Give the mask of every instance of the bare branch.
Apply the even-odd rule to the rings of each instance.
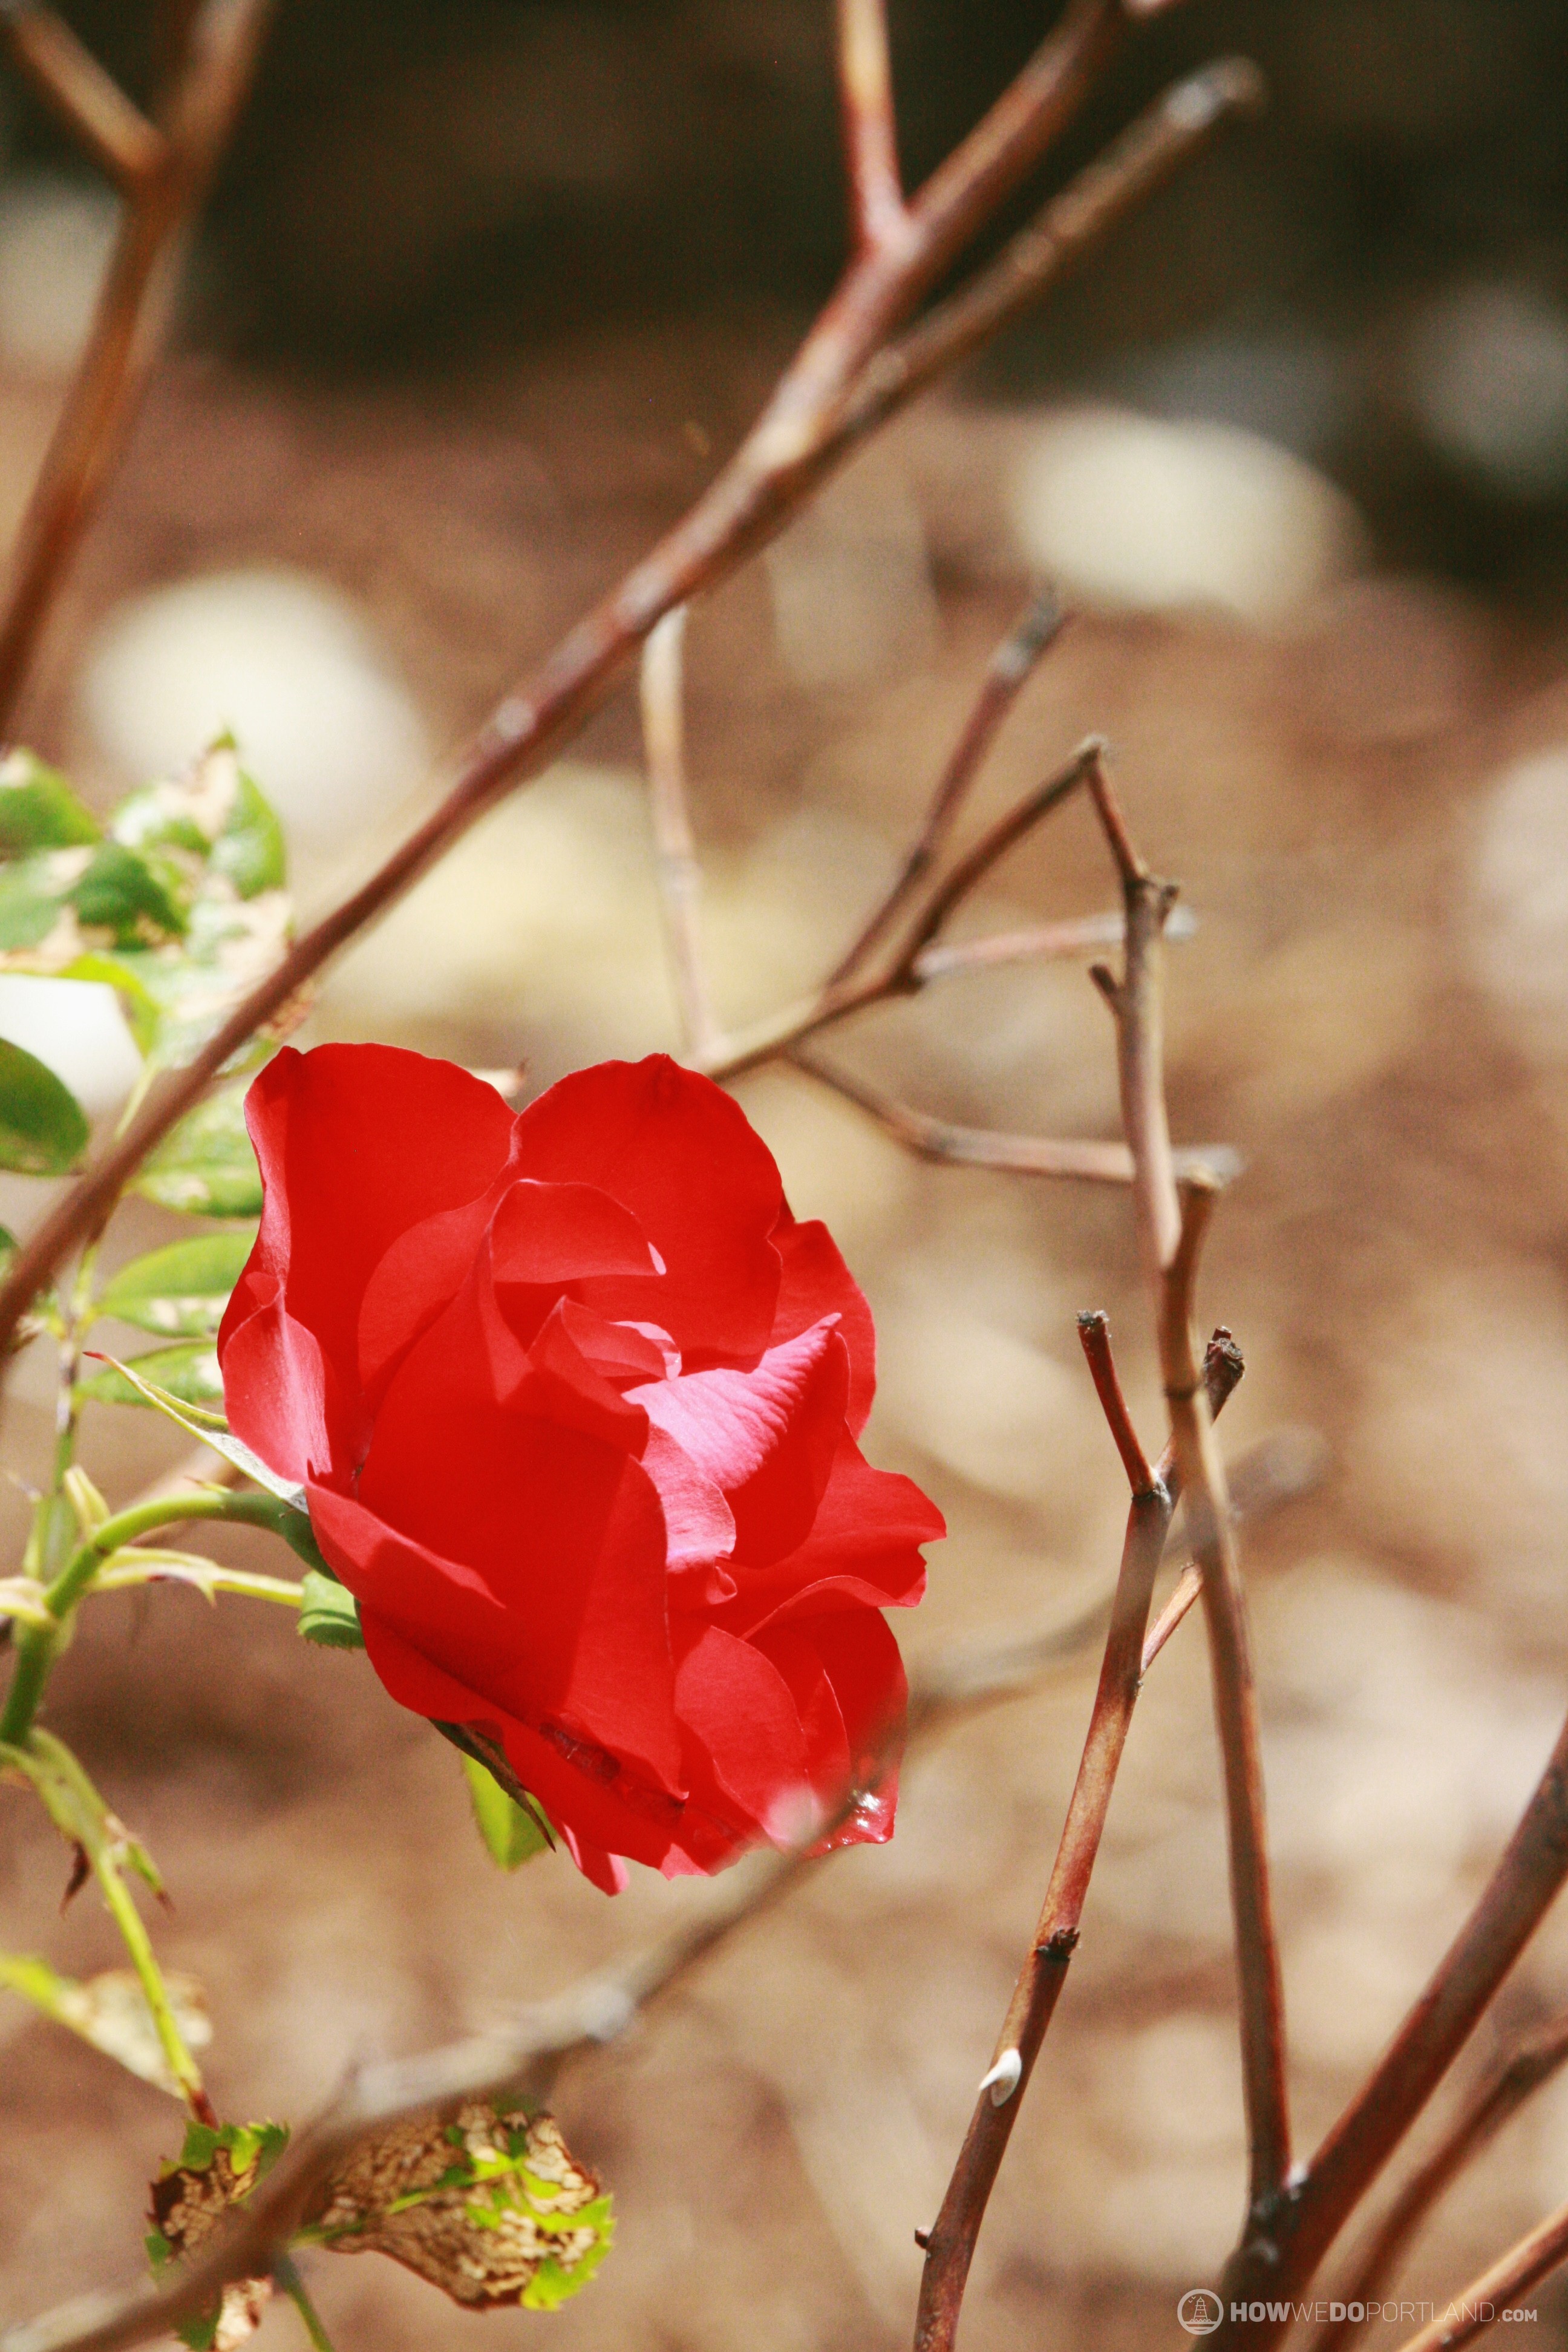
[[[914,976],[922,984],[964,972],[1027,961],[1067,960],[1124,943],[1126,933],[1125,918],[1120,911],[1073,919],[949,944],[934,945],[921,950],[914,961]],[[1192,915],[1178,906],[1172,909],[1165,926],[1166,943],[1194,937],[1197,927]]]
[[[65,1255],[107,1211],[142,1159],[205,1091],[222,1065],[338,951],[395,901],[498,798],[541,770],[585,718],[664,613],[719,583],[776,532],[857,443],[990,331],[963,331],[932,343],[928,331],[874,381],[869,363],[893,321],[906,315],[1073,112],[1122,25],[1117,0],[1079,0],[1019,81],[910,208],[921,227],[917,252],[894,258],[880,249],[855,263],[751,436],[694,509],[557,647],[525,689],[507,696],[460,756],[447,796],[363,884],[303,935],[187,1066],[153,1090],[134,1119],[31,1235],[0,1292],[0,1354],[33,1297]],[[1049,206],[1030,263],[1011,269],[1004,299],[986,298],[994,325],[1014,315],[1199,146],[1242,94],[1235,74],[1220,87],[1218,68],[1164,99],[1098,168],[1091,190],[1081,180]]]
[[[933,2229],[917,2236],[926,2253],[914,2338],[915,2352],[952,2352],[975,2244],[1010,2134],[1079,1940],[1082,1912],[1142,1679],[1142,1645],[1153,1586],[1181,1486],[1175,1456],[1168,1450],[1156,1472],[1135,1483],[1102,1664],[1082,1758],[1032,1948],[1021,1969],[966,2137]],[[1205,1364],[1215,1412],[1221,1409],[1243,1373],[1241,1355],[1227,1332],[1215,1336]]]
[[[1568,1877],[1568,1727],[1566,1723],[1531,1800],[1482,1895],[1373,2072],[1311,2159],[1276,2228],[1245,2236],[1226,2269],[1224,2293],[1238,2301],[1268,2293],[1269,2298],[1292,2295],[1311,2277],[1330,2245],[1426,2104]],[[1282,2331],[1269,2323],[1247,2327],[1247,2352],[1265,2352]],[[1228,2321],[1211,2340],[1220,2352],[1238,2339]]]
[[[0,37],[24,76],[90,159],[127,197],[134,198],[164,166],[167,152],[164,139],[55,10],[42,5],[15,5],[0,12]]]
[[[904,205],[898,157],[897,129],[884,0],[837,0],[838,66],[846,152],[856,231],[862,248],[874,248],[909,238],[912,229]]]
[[[1095,972],[1115,1016],[1123,1121],[1135,1168],[1133,1192],[1142,1249],[1153,1298],[1160,1358],[1174,1446],[1185,1487],[1208,1629],[1215,1708],[1224,1771],[1250,2158],[1248,2210],[1267,2228],[1278,2210],[1290,2163],[1282,1987],[1268,1869],[1257,1706],[1234,1522],[1193,1342],[1193,1309],[1196,1266],[1217,1186],[1212,1171],[1193,1171],[1179,1200],[1164,1093],[1163,1027],[1163,929],[1175,890],[1149,873],[1138,854],[1103,768],[1096,765],[1089,785],[1122,884],[1126,913],[1126,952],[1121,982],[1100,967]]]
[[[0,732],[9,731],[20,691],[61,581],[124,447],[132,420],[167,334],[195,217],[246,98],[273,0],[205,0],[190,33],[182,69],[159,118],[160,162],[139,179],[131,195],[88,339],[22,522],[0,625]],[[95,1227],[102,1201],[84,1209],[52,1262]]]
[[[641,669],[641,709],[655,844],[656,869],[686,1049],[700,1053],[711,1048],[719,1034],[702,961],[699,921],[701,877],[689,812],[684,751],[683,645],[688,608],[682,604],[667,613],[645,640]]]
[[[1131,1416],[1111,1352],[1109,1321],[1103,1312],[1093,1309],[1078,1315],[1078,1330],[1095,1387],[1135,1499],[1152,1491],[1154,1480]]]
[[[1043,655],[1066,625],[1066,615],[1048,593],[1033,596],[990,659],[982,687],[936,787],[918,838],[907,855],[892,885],[828,979],[830,986],[843,982],[862,964],[872,949],[884,938],[936,862],[992,742],[1008,711]]]
[[[1189,1562],[1183,1570],[1163,1610],[1148,1634],[1142,1655],[1142,1669],[1145,1673],[1201,1595],[1203,1575],[1194,1562]]]
[[[1448,2308],[1452,2315],[1436,2318],[1401,2347],[1401,2352],[1455,2352],[1479,2336],[1568,2259],[1568,2207],[1565,2203],[1452,2299]]]
[[[1313,2352],[1343,2352],[1363,2332],[1365,2303],[1380,2297],[1382,2288],[1430,2210],[1458,2175],[1535,2092],[1556,2075],[1568,2057],[1568,2017],[1565,2013],[1521,2042],[1478,2088],[1432,2154],[1409,2180],[1373,2234],[1348,2280],[1333,2299],[1345,2316],[1330,2321],[1314,2338]],[[1363,2319],[1352,2322],[1348,2314],[1357,2305],[1363,2308]]]

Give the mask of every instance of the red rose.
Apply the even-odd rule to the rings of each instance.
[[[902,1720],[905,1678],[881,1609],[918,1601],[924,1578],[919,1545],[943,1533],[942,1517],[910,1480],[869,1468],[855,1443],[873,1397],[873,1333],[868,1309],[824,1226],[791,1216],[773,1158],[728,1096],[661,1055],[569,1076],[515,1118],[491,1088],[454,1066],[374,1045],[279,1052],[250,1088],[247,1115],[267,1189],[260,1235],[225,1317],[218,1344],[230,1424],[272,1467],[306,1486],[318,1543],[359,1604],[370,1661],[395,1700],[434,1720],[486,1727],[597,1885],[624,1885],[623,1854],[674,1873],[717,1870],[752,1842],[798,1839],[859,1780],[877,1784],[841,1841],[886,1839],[895,1801],[888,1738]]]

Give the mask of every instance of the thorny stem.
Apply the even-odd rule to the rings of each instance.
[[[1208,1632],[1215,1706],[1225,1785],[1250,2160],[1247,2210],[1265,2237],[1280,2205],[1290,2161],[1282,1987],[1268,1869],[1257,1705],[1234,1521],[1193,1341],[1194,1291],[1198,1258],[1217,1188],[1214,1176],[1194,1170],[1179,1197],[1165,1101],[1163,1034],[1163,929],[1175,891],[1143,866],[1103,768],[1097,764],[1088,782],[1122,886],[1127,921],[1124,967],[1120,982],[1101,966],[1094,973],[1115,1017],[1123,1124],[1135,1165],[1133,1193],[1141,1245],[1153,1298],[1159,1353],[1175,1454],[1186,1492]]]
[[[270,1496],[247,1493],[226,1492],[156,1499],[132,1507],[104,1521],[75,1551],[42,1595],[50,1625],[25,1624],[17,1636],[16,1666],[0,1722],[0,1742],[20,1746],[30,1729],[55,1660],[68,1641],[75,1610],[110,1555],[160,1528],[204,1519],[236,1521],[271,1526],[276,1506]]]
[[[0,1294],[0,1355],[32,1298],[60,1260],[112,1203],[144,1157],[205,1091],[223,1065],[351,939],[381,915],[498,799],[542,769],[603,698],[624,664],[666,612],[718,583],[778,531],[859,441],[901,408],[948,364],[1015,315],[1204,144],[1225,115],[1257,100],[1257,75],[1218,66],[1174,89],[1041,215],[1026,255],[1015,245],[973,281],[986,322],[943,304],[900,346],[885,339],[1032,166],[1074,111],[1123,26],[1121,0],[1079,0],[1017,81],[910,206],[919,232],[913,252],[895,257],[883,247],[857,259],[746,442],[688,516],[557,648],[523,690],[507,696],[458,758],[448,794],[365,882],[300,938],[184,1068],[160,1086],[130,1125],[29,1238]]]
[[[1568,2059],[1568,2015],[1562,2016],[1520,2042],[1478,2089],[1434,2151],[1411,2178],[1374,2232],[1334,2300],[1345,2315],[1326,2325],[1313,2340],[1312,2352],[1346,2352],[1366,2326],[1365,2306],[1376,2298],[1427,2214],[1455,2179],[1531,2095],[1555,2075]],[[1358,2305],[1363,2317],[1356,2322],[1348,2315]]]
[[[0,1742],[0,1760],[30,1780],[59,1831],[87,1861],[119,1930],[145,1997],[169,2071],[193,2115],[201,2122],[215,2126],[217,2119],[205,2093],[200,2073],[182,2034],[147,1932],[125,1880],[121,1860],[127,1852],[157,1891],[163,1892],[151,1864],[106,1805],[79,1762],[65,1744],[47,1732],[34,1731],[18,1742]]]
[[[1104,1317],[1079,1318],[1096,1386],[1123,1455],[1132,1496],[1102,1664],[1079,1768],[1036,1932],[1019,1976],[936,2222],[917,2239],[926,2252],[914,2339],[915,2352],[950,2352],[957,2333],[964,2289],[991,2191],[1077,1946],[1082,1913],[1142,1675],[1142,1643],[1154,1584],[1181,1488],[1178,1464],[1170,1448],[1152,1473],[1131,1429],[1111,1360]],[[1228,1332],[1216,1333],[1206,1354],[1205,1376],[1215,1412],[1220,1411],[1242,1375],[1242,1360]]]

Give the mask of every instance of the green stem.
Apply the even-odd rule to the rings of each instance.
[[[289,2255],[284,2253],[274,2262],[273,2275],[276,2283],[294,2304],[314,2352],[333,2352],[333,2347],[309,2294],[298,2267]]]
[[[199,2121],[216,2124],[216,2118],[204,2089],[201,2074],[180,2031],[166,1986],[144,1924],[110,1849],[106,1847],[90,1857],[107,1906],[116,1923],[142,1990],[169,2068],[188,2106]]]
[[[274,1601],[299,1610],[303,1606],[304,1594],[300,1581],[216,1567],[200,1580],[202,1591]],[[95,1579],[93,1591],[101,1592],[137,1588],[172,1575],[160,1554],[151,1553],[142,1566],[140,1555],[135,1554],[125,1563],[110,1565]]]
[[[205,1519],[276,1526],[277,1504],[269,1495],[226,1492],[162,1498],[129,1509],[106,1520],[74,1553],[44,1592],[44,1605],[54,1623],[26,1626],[17,1636],[16,1669],[0,1721],[0,1742],[19,1746],[30,1728],[54,1663],[68,1640],[73,1613],[107,1557],[159,1528]]]

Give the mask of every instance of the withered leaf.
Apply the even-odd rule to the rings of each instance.
[[[248,2195],[288,2142],[287,2128],[270,2123],[215,2128],[190,2125],[179,2161],[165,2165],[151,2188],[147,2249],[155,2274],[200,2246],[226,2211]],[[224,2289],[221,2301],[179,2330],[181,2340],[195,2352],[233,2352],[256,2331],[273,2287],[270,2277],[233,2282]]]
[[[612,2202],[593,2174],[573,2158],[552,2116],[503,2112],[470,2102],[451,2124],[427,2119],[402,2123],[362,2144],[325,2187],[322,2204],[302,2237],[342,2252],[374,2251],[387,2254],[468,2308],[554,2308],[586,2284],[609,2249],[614,2231]]]

